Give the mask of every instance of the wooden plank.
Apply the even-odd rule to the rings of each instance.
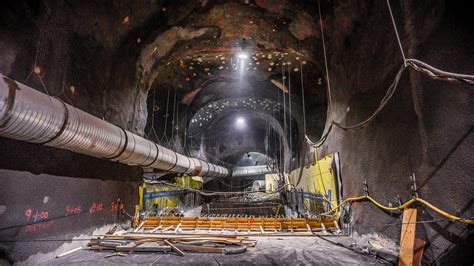
[[[110,254],[105,256],[105,258],[113,257],[114,256],[119,256],[124,257],[127,255],[119,252],[115,252],[117,253]]]
[[[325,234],[327,234],[326,228],[324,224],[325,223],[321,223],[320,225],[321,227],[321,231]]]
[[[171,251],[171,247],[167,246],[162,246],[155,242],[152,242],[148,243],[143,243],[139,245],[134,244],[136,243],[131,243],[126,245],[118,246],[114,249],[118,252],[167,252]]]
[[[339,233],[341,233],[341,231],[337,221],[335,221],[337,220],[333,221],[334,227],[336,228],[336,232]]]
[[[180,222],[174,230],[175,233],[176,231],[176,234],[181,226],[181,224]]]
[[[157,231],[163,227],[160,225],[151,230],[151,233],[153,233]]]
[[[312,230],[309,224],[306,224],[308,233],[312,233]]]
[[[189,234],[175,235],[174,233],[170,234],[161,234],[139,233],[131,233],[131,234],[119,236],[109,236],[108,239],[122,239],[137,240],[147,238],[160,240],[165,239],[199,240],[215,240],[230,239],[235,238],[240,235],[218,234]],[[239,236],[252,237],[309,237],[307,236],[316,237],[322,236],[329,237],[336,237],[349,236],[345,234],[335,234],[307,233],[267,233],[265,234],[257,233],[247,234],[243,234]],[[98,236],[104,236],[102,235],[95,235]]]
[[[97,243],[102,247],[112,247],[114,248],[121,245],[125,245],[129,242],[126,240],[120,240],[106,239],[102,239]]]
[[[416,266],[420,266],[422,261],[423,253],[426,241],[416,238],[415,239],[414,250],[414,254],[413,265]]]
[[[197,246],[182,244],[176,244],[175,246],[180,249],[184,251],[187,251],[199,253],[223,253],[226,251],[222,248],[207,247],[201,246]]]
[[[164,242],[172,248],[178,255],[183,256],[186,254],[182,251],[181,250],[181,249],[177,247],[167,240],[164,240]]]
[[[174,226],[175,225],[171,225],[167,227],[162,230],[162,232],[164,232],[173,228]]]
[[[412,208],[405,208],[403,214],[402,227],[401,232],[400,245],[399,262],[398,266],[412,266],[414,258],[414,249],[416,229],[417,210]]]
[[[82,249],[82,247],[77,247],[77,248],[70,250],[56,256],[56,258],[59,258],[70,254]]]
[[[145,223],[145,221],[144,221],[142,222],[141,222],[139,226],[134,230],[134,232],[138,232],[143,226]]]

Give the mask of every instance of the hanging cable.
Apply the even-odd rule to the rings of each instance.
[[[428,64],[416,59],[406,59],[403,47],[401,42],[396,24],[391,7],[389,0],[386,0],[387,4],[398,44],[402,55],[405,67],[410,65],[414,69],[423,73],[434,79],[438,79],[456,83],[466,84],[470,85],[474,85],[474,75],[466,75],[443,71],[433,67]]]
[[[174,136],[175,120],[176,101],[177,95],[176,89],[174,89],[174,95],[173,110],[172,121],[171,140],[173,143]]]
[[[416,59],[406,59],[406,64],[411,67],[415,70],[425,74],[429,76],[430,78],[447,81],[449,82],[463,84],[472,86],[474,83],[474,75],[469,75],[453,73],[440,70],[434,67]],[[474,89],[471,87],[469,87],[469,89]]]
[[[291,166],[291,160],[293,156],[292,137],[292,115],[291,110],[292,112],[291,99],[291,74],[290,65],[288,64],[288,94],[289,112],[289,137],[290,155],[290,168]]]
[[[155,118],[154,120],[155,112],[155,105],[156,105],[155,101],[156,89],[154,89],[153,92],[153,98],[152,113],[151,122],[151,126],[148,133],[146,134],[149,135],[153,130],[154,132],[154,126]],[[155,138],[157,137],[155,131]],[[157,141],[159,141],[158,138]]]
[[[302,99],[303,117],[303,135],[306,135],[306,126],[305,109],[305,94],[304,87],[303,76],[304,78],[303,71],[303,65],[301,61],[300,62],[300,79],[301,89]]]
[[[286,97],[285,92],[282,93],[283,99],[283,114],[284,124],[283,133],[284,131],[283,137],[287,138],[287,121],[286,116],[287,118],[286,109]],[[284,88],[286,83],[285,80],[285,70],[283,64],[282,65],[282,80],[283,86]],[[286,172],[286,157],[284,152],[283,154],[283,166],[283,172]]]
[[[217,162],[218,162],[222,164],[227,165],[229,167],[234,167],[235,165],[225,162],[221,160],[216,157],[215,157],[208,153],[203,149],[202,151],[209,157]]]
[[[187,124],[188,118],[188,112],[189,108],[185,108],[185,117],[184,121],[185,123],[184,127],[183,142],[182,141],[184,150],[186,152],[187,156],[190,156],[190,153],[187,146],[187,136],[188,122]]]
[[[37,67],[37,63],[39,54],[40,47],[42,34],[42,27],[39,27],[40,30],[39,31],[38,42],[36,51],[35,56],[35,60],[33,65],[33,69],[31,69],[31,70],[26,78],[23,83],[26,83],[30,77],[33,72],[34,72],[36,67]]]
[[[327,58],[326,51],[324,34],[322,18],[321,12],[320,1],[318,0],[318,7],[320,22],[321,35],[323,48],[324,59],[325,63],[326,77],[327,84],[328,90],[327,89],[328,95],[328,101],[329,105],[328,112],[329,114],[332,110],[332,98],[330,82],[328,68]]]
[[[283,160],[282,153],[283,146],[282,145],[282,136],[279,135],[278,139],[279,149],[279,153],[278,155],[280,160],[279,161],[279,172],[282,172],[283,170],[283,168],[281,168]],[[278,90],[278,100],[280,100],[280,96],[279,98],[280,93]],[[275,132],[275,136],[279,133]],[[284,95],[284,93],[282,90],[282,94]],[[281,112],[281,109],[280,110]]]
[[[394,81],[393,82],[390,86],[385,95],[379,104],[379,105],[373,114],[363,121],[357,124],[349,126],[344,126],[337,122],[333,121],[332,123],[336,126],[346,131],[354,131],[363,127],[370,123],[387,104],[394,94],[397,87],[400,79],[405,69],[405,66],[402,66],[396,76]]]
[[[474,76],[470,75],[456,74],[439,70],[428,65],[427,64],[415,59],[407,59],[407,65],[402,65],[394,80],[387,91],[384,97],[381,101],[377,108],[368,118],[361,122],[355,125],[347,126],[342,125],[338,122],[332,120],[328,128],[319,141],[315,142],[310,141],[308,137],[306,136],[310,143],[319,147],[326,141],[329,134],[333,127],[333,125],[345,131],[355,131],[361,129],[370,123],[380,112],[387,104],[390,100],[394,94],[399,82],[402,75],[406,67],[410,66],[416,70],[427,74],[431,77],[436,79],[440,79],[452,82],[465,84],[470,85],[474,85]]]
[[[164,139],[163,138],[167,133],[167,124],[169,115],[168,110],[169,112],[169,100],[171,85],[168,86],[167,100],[166,107],[165,118],[166,118],[165,120],[164,131],[162,136],[160,140]]]
[[[389,0],[386,0],[387,4],[398,44],[400,49],[403,60],[405,67],[410,66],[414,69],[427,75],[434,79],[446,80],[446,81],[471,85],[474,85],[474,75],[466,75],[443,71],[433,67],[419,60],[415,59],[406,59],[403,47],[401,42],[396,24],[391,7]]]
[[[235,188],[241,188],[250,186],[255,180],[252,181],[246,184],[237,186],[233,185],[230,185],[220,180],[220,178],[214,178],[211,180],[215,180],[224,185],[228,187]]]
[[[38,77],[41,82],[42,86],[44,89],[47,95],[50,96],[48,89],[47,89],[42,77],[41,78],[40,74],[38,74]]]
[[[392,21],[396,36],[399,46],[401,53],[405,65],[406,67],[406,59],[401,42],[396,25],[395,21],[391,8],[389,1],[389,0],[386,1],[387,3],[390,15]]]
[[[389,0],[386,1],[390,12],[391,19],[396,35],[397,40],[404,62],[381,102],[373,114],[363,121],[357,124],[349,126],[345,126],[338,122],[332,120],[326,131],[318,141],[313,142],[306,136],[307,141],[318,148],[326,141],[329,134],[333,128],[335,126],[346,131],[355,131],[361,129],[371,122],[387,104],[392,97],[397,87],[402,74],[407,67],[409,66],[418,71],[425,74],[434,79],[444,80],[450,82],[469,85],[474,85],[474,75],[468,75],[442,71],[416,59],[406,59],[393,15],[390,5]],[[328,91],[330,95],[329,79],[327,74],[328,87]],[[325,48],[323,36],[323,51]],[[323,35],[322,23],[321,22],[322,37]],[[327,67],[326,55],[325,57],[325,63]],[[319,0],[318,1],[318,7],[320,8]],[[319,13],[322,11],[319,9]],[[321,20],[321,13],[320,18]]]
[[[336,121],[332,120],[328,128],[319,141],[315,142],[310,141],[306,135],[306,139],[314,146],[319,147],[326,141],[329,134],[333,127],[333,125],[345,131],[355,131],[360,129],[364,127],[370,123],[380,112],[388,103],[394,94],[397,87],[402,74],[406,68],[404,65],[402,65],[394,80],[387,91],[385,95],[379,104],[375,112],[366,119],[359,123],[354,125],[348,126],[343,125]]]
[[[178,142],[180,138],[179,137],[179,125],[180,127],[179,122],[179,103],[177,100],[176,105],[176,120],[175,124],[176,134],[176,139]]]

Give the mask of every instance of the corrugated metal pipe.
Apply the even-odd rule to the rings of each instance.
[[[225,177],[230,175],[231,170],[196,158],[190,158],[175,152],[80,110],[56,98],[49,96],[8,78],[0,74],[0,136],[50,146],[96,157],[120,162],[125,164],[158,169],[170,172],[207,177]]]

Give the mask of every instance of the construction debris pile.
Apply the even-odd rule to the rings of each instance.
[[[143,220],[134,220],[135,228],[117,231],[115,227],[106,234],[98,235],[88,243],[91,250],[111,250],[116,252],[107,256],[125,256],[129,253],[136,252],[173,252],[178,255],[183,256],[185,252],[198,253],[211,253],[234,254],[243,253],[250,247],[254,247],[258,241],[248,238],[252,236],[294,236],[301,235],[337,236],[343,235],[336,221],[316,218],[275,218],[197,217],[147,217]]]
[[[234,254],[242,253],[246,251],[248,247],[254,247],[256,244],[256,240],[251,240],[244,236],[232,235],[190,234],[175,234],[153,233],[139,233],[120,231],[116,233],[108,233],[90,241],[89,244],[90,249],[101,251],[104,250],[111,250],[116,252],[106,256],[123,256],[135,252],[163,252],[165,253],[172,252],[183,257],[187,252],[196,253],[211,253]]]

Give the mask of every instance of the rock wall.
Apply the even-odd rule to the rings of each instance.
[[[419,196],[451,214],[469,218],[473,216],[472,196],[474,192],[473,136],[474,109],[472,88],[430,78],[411,69],[404,73],[396,92],[390,102],[374,121],[358,132],[345,132],[336,128],[330,133],[327,143],[323,147],[320,156],[336,151],[340,151],[345,197],[363,194],[363,180],[367,179],[370,195],[386,205],[408,200],[412,196],[410,176],[415,173],[419,188]],[[332,108],[329,117],[345,125],[353,125],[360,122],[373,113],[395,76],[402,62],[400,52],[385,1],[368,1],[362,4],[343,0],[325,20],[331,85]],[[468,24],[469,12],[454,4],[441,1],[393,1],[392,6],[407,58],[415,58],[447,71],[470,74],[474,68],[472,24]],[[427,241],[425,252],[426,262],[472,261],[472,255],[466,253],[455,258],[450,251],[456,249],[471,249],[472,231],[466,225],[452,222],[420,205],[418,220],[426,222],[417,226],[417,237]],[[360,233],[381,232],[398,241],[400,233],[400,214],[389,214],[368,203],[357,203],[352,205],[354,229]]]
[[[128,129],[134,133],[143,134],[147,114],[136,89],[135,72],[138,57],[143,47],[152,42],[155,36],[164,31],[168,27],[168,23],[176,23],[176,17],[167,10],[173,8],[171,4],[166,5],[160,1],[128,1],[83,3],[67,1],[46,1],[42,2],[14,1],[5,1],[0,4],[1,9],[0,26],[2,58],[0,65],[0,72],[27,85],[49,94],[56,96],[69,103],[96,116]],[[192,5],[190,11],[194,10]]]
[[[134,53],[141,48],[134,35],[134,31],[154,16],[161,6],[144,3],[126,2],[91,3],[86,5],[69,1],[45,1],[41,2],[5,1],[0,4],[0,72],[40,91],[59,98],[87,112],[135,132],[140,131],[130,126],[133,119],[146,120],[146,113],[134,113],[133,102],[134,96],[126,85],[134,75],[134,71],[123,71],[135,67]],[[0,138],[0,251],[0,263],[24,261],[33,254],[51,252],[75,237],[91,233],[94,229],[116,222],[116,212],[113,205],[119,197],[123,202],[127,212],[133,214],[134,207],[138,200],[137,185],[141,176],[141,169],[110,162],[44,146]],[[125,53],[131,55],[125,60],[118,58]]]
[[[3,1],[0,5],[0,73],[50,95],[59,98],[76,107],[142,136],[147,119],[146,98],[148,87],[137,89],[136,75],[143,71],[137,61],[144,47],[153,47],[155,38],[187,16],[196,8],[201,7],[199,2],[185,4],[163,1],[76,2],[72,1]],[[136,187],[141,179],[142,169],[123,165],[48,147],[0,138],[0,177],[2,181],[0,201],[0,238],[1,242],[0,257],[10,262],[23,261],[30,255],[40,252],[46,253],[55,249],[65,241],[34,242],[26,244],[16,241],[50,239],[70,239],[81,234],[88,234],[98,227],[115,222],[111,204],[119,198],[125,203],[126,211],[132,214],[138,198]],[[43,222],[30,219],[37,211],[42,215],[42,219],[52,219]],[[89,212],[94,204],[100,204],[102,209],[96,213]],[[26,217],[25,213],[30,209],[33,213]],[[51,199],[43,203],[46,198]]]

